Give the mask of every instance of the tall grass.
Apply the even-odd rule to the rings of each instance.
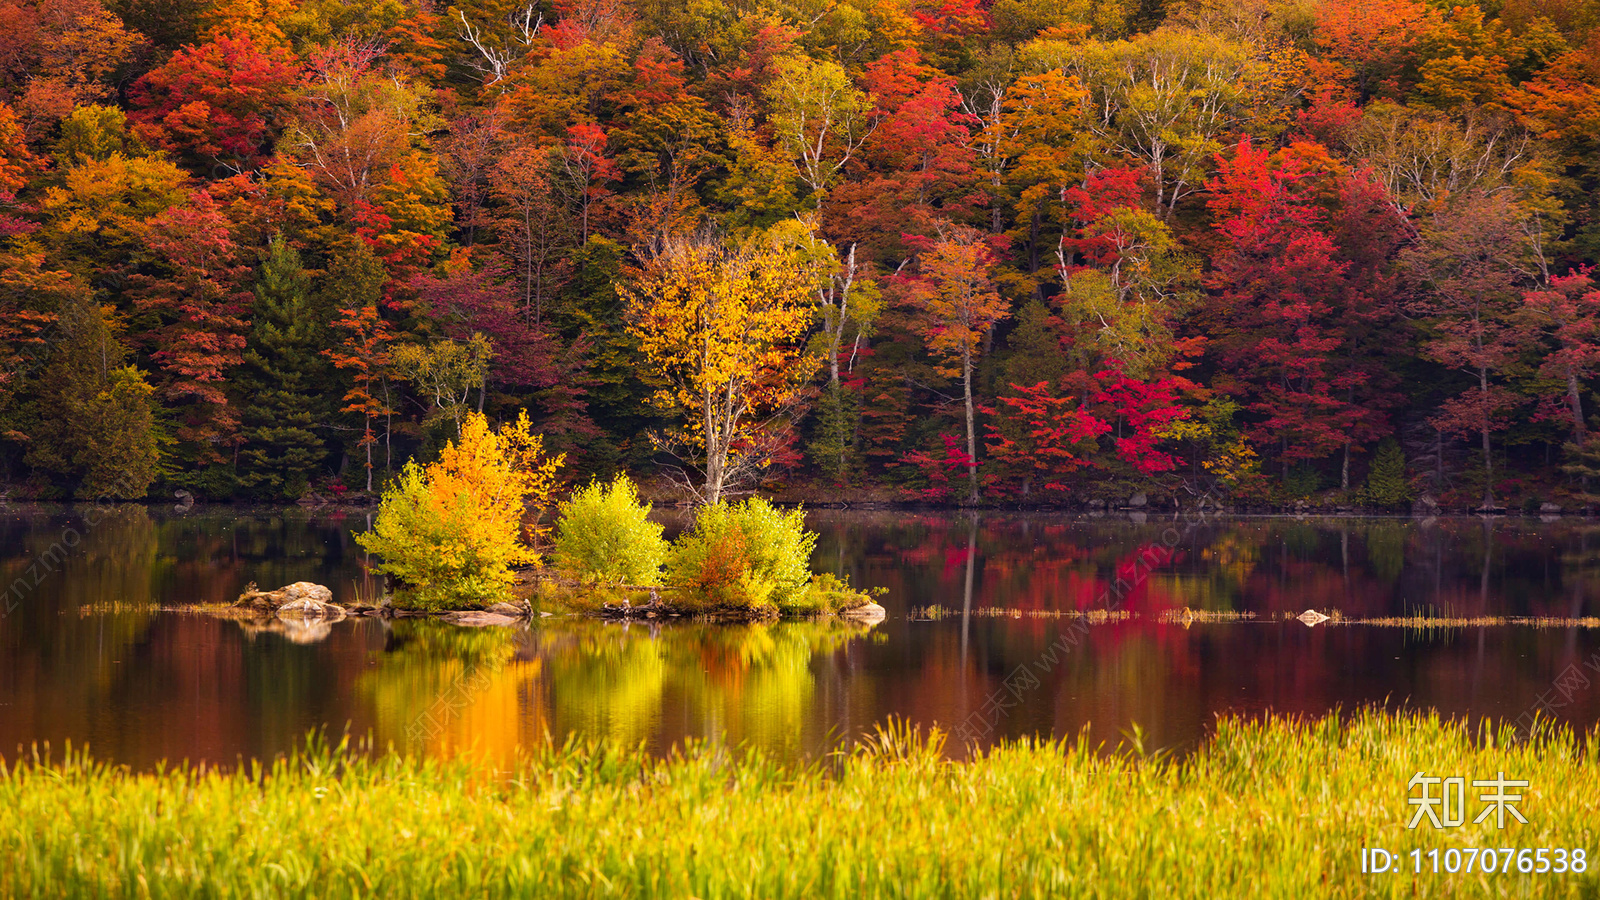
[[[387,897],[420,896],[525,897],[1025,897],[1596,896],[1600,882],[1600,765],[1593,740],[1578,742],[1568,730],[1542,729],[1521,743],[1507,730],[1477,733],[1429,715],[1361,712],[1347,720],[1222,721],[1213,739],[1186,759],[1104,751],[1079,741],[1017,741],[964,761],[947,760],[941,737],[894,726],[827,761],[797,768],[701,746],[662,760],[609,744],[572,742],[531,752],[508,771],[469,761],[364,755],[316,741],[292,758],[232,772],[180,767],[143,775],[95,761],[80,752],[12,761],[0,773],[0,895],[23,897]],[[1414,847],[1583,847],[1591,861],[1585,875],[1410,875],[1362,875],[1360,852],[1365,844],[1404,854]],[[1406,781],[1417,773],[1529,779],[1522,810],[1530,825],[1407,831]]]

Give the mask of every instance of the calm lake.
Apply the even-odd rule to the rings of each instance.
[[[894,716],[991,740],[1022,735],[1089,735],[1114,746],[1137,725],[1146,747],[1192,748],[1221,713],[1270,710],[1313,714],[1375,702],[1429,708],[1450,716],[1516,719],[1543,701],[1555,716],[1587,729],[1600,720],[1600,627],[1499,625],[1422,629],[1332,622],[1310,627],[1289,617],[1308,608],[1352,618],[1412,615],[1600,617],[1600,525],[1591,521],[1220,518],[1195,524],[1166,517],[1031,515],[813,512],[808,524],[821,533],[814,567],[844,573],[858,586],[886,588],[887,620],[872,626],[789,621],[762,625],[613,624],[572,616],[539,617],[523,629],[463,629],[430,621],[357,619],[290,634],[171,608],[231,601],[250,580],[268,588],[299,580],[320,581],[342,598],[373,585],[351,533],[367,527],[366,513],[0,506],[0,574],[11,588],[0,608],[0,756],[34,742],[88,744],[96,755],[142,767],[180,758],[225,763],[284,752],[319,725],[416,752],[449,753],[473,744],[489,754],[572,733],[613,737],[663,751],[690,737],[756,747],[783,758],[815,757]],[[1109,589],[1131,617],[1092,624],[1051,614],[1103,605]],[[1162,611],[1182,608],[1255,614],[1237,622],[1174,621]]]

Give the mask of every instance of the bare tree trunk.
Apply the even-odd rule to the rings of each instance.
[[[976,504],[979,500],[979,491],[976,461],[975,416],[972,381],[973,377],[973,366],[971,350],[967,350],[963,355],[963,373],[965,409],[969,483],[969,502]]]
[[[1479,368],[1480,392],[1482,400],[1484,418],[1481,431],[1481,442],[1484,459],[1485,480],[1483,509],[1488,510],[1494,508],[1495,504],[1493,489],[1493,472],[1491,450],[1491,428],[1489,418],[1489,388],[1486,369]]]
[[[1574,434],[1576,443],[1581,446],[1586,442],[1586,424],[1584,420],[1581,399],[1581,388],[1575,372],[1568,370],[1568,400],[1574,423]]]
[[[393,413],[389,383],[386,376],[382,380],[385,396],[384,412],[385,416],[385,453],[386,473],[392,472],[392,444],[391,440],[392,430],[392,417]]]
[[[1441,428],[1436,427],[1436,477],[1434,488],[1435,492],[1442,492],[1444,480],[1443,437],[1443,433]]]
[[[724,480],[723,459],[725,451],[723,439],[715,424],[715,416],[708,396],[705,414],[706,462],[706,482],[703,499],[709,506],[719,502]]]
[[[719,502],[723,486],[723,473],[721,465],[714,459],[708,458],[707,480],[705,501],[709,505],[714,505]]]
[[[991,204],[991,234],[1000,234],[1003,230],[1002,205],[999,201],[1002,189],[1001,173],[997,169],[991,176],[994,200]]]
[[[1169,220],[1171,210],[1164,207],[1165,194],[1164,189],[1163,154],[1156,153],[1153,160],[1153,180],[1156,193],[1155,200],[1155,206],[1163,221]]]
[[[846,325],[851,292],[853,288],[856,272],[856,245],[852,244],[845,261],[845,275],[841,286],[837,276],[830,276],[830,286],[825,290],[833,295],[833,302],[824,303],[825,327],[827,334],[830,375],[830,385],[837,389],[839,382],[839,354]]]
[[[1344,449],[1341,471],[1341,492],[1349,492],[1349,481],[1350,461],[1351,445],[1349,440],[1345,440],[1343,451]]]

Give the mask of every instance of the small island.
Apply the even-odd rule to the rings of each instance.
[[[537,611],[557,610],[618,618],[704,617],[722,621],[745,621],[790,616],[844,616],[873,622],[885,615],[870,593],[853,589],[844,578],[809,570],[817,535],[805,529],[802,509],[782,510],[764,499],[719,500],[697,506],[693,526],[671,542],[628,475],[579,487],[560,503],[553,503],[562,456],[545,454],[541,436],[532,433],[526,415],[495,430],[482,414],[467,415],[459,439],[448,443],[434,463],[409,463],[383,497],[372,529],[355,539],[379,558],[377,567],[393,586],[377,603],[336,604],[327,588],[299,583],[265,593],[249,585],[234,607],[248,612],[296,619],[341,618],[350,613],[388,616],[430,614],[464,625],[510,624]],[[553,511],[553,525],[542,524]]]

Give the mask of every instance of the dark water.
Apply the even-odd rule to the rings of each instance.
[[[1221,713],[1267,710],[1316,714],[1366,703],[1408,704],[1462,717],[1517,718],[1544,700],[1554,716],[1588,729],[1600,715],[1600,628],[1499,626],[1427,630],[1336,624],[1311,628],[1283,616],[1310,608],[1364,617],[1430,612],[1461,616],[1600,617],[1600,524],[1582,522],[1226,519],[1194,525],[1168,519],[813,513],[809,523],[823,535],[813,564],[887,590],[888,620],[872,627],[802,621],[746,626],[608,624],[575,617],[542,618],[526,629],[460,629],[428,621],[350,620],[319,631],[283,633],[166,608],[231,600],[247,582],[321,581],[342,595],[371,588],[351,532],[366,527],[365,516],[120,509],[113,511],[0,507],[0,575],[9,587],[0,621],[0,755],[34,741],[88,743],[97,755],[145,767],[165,758],[225,762],[282,753],[318,725],[423,752],[445,753],[471,745],[493,754],[573,731],[666,747],[691,736],[753,745],[785,758],[817,755],[895,715],[989,740],[1027,734],[1090,735],[1114,745],[1137,724],[1147,747],[1193,747]],[[1086,627],[1033,613],[1095,607],[1120,579],[1129,620]],[[1183,608],[1256,613],[1253,622],[1163,624],[1161,610]],[[914,621],[908,609],[942,606],[944,618]],[[980,615],[997,607],[1022,615]]]

